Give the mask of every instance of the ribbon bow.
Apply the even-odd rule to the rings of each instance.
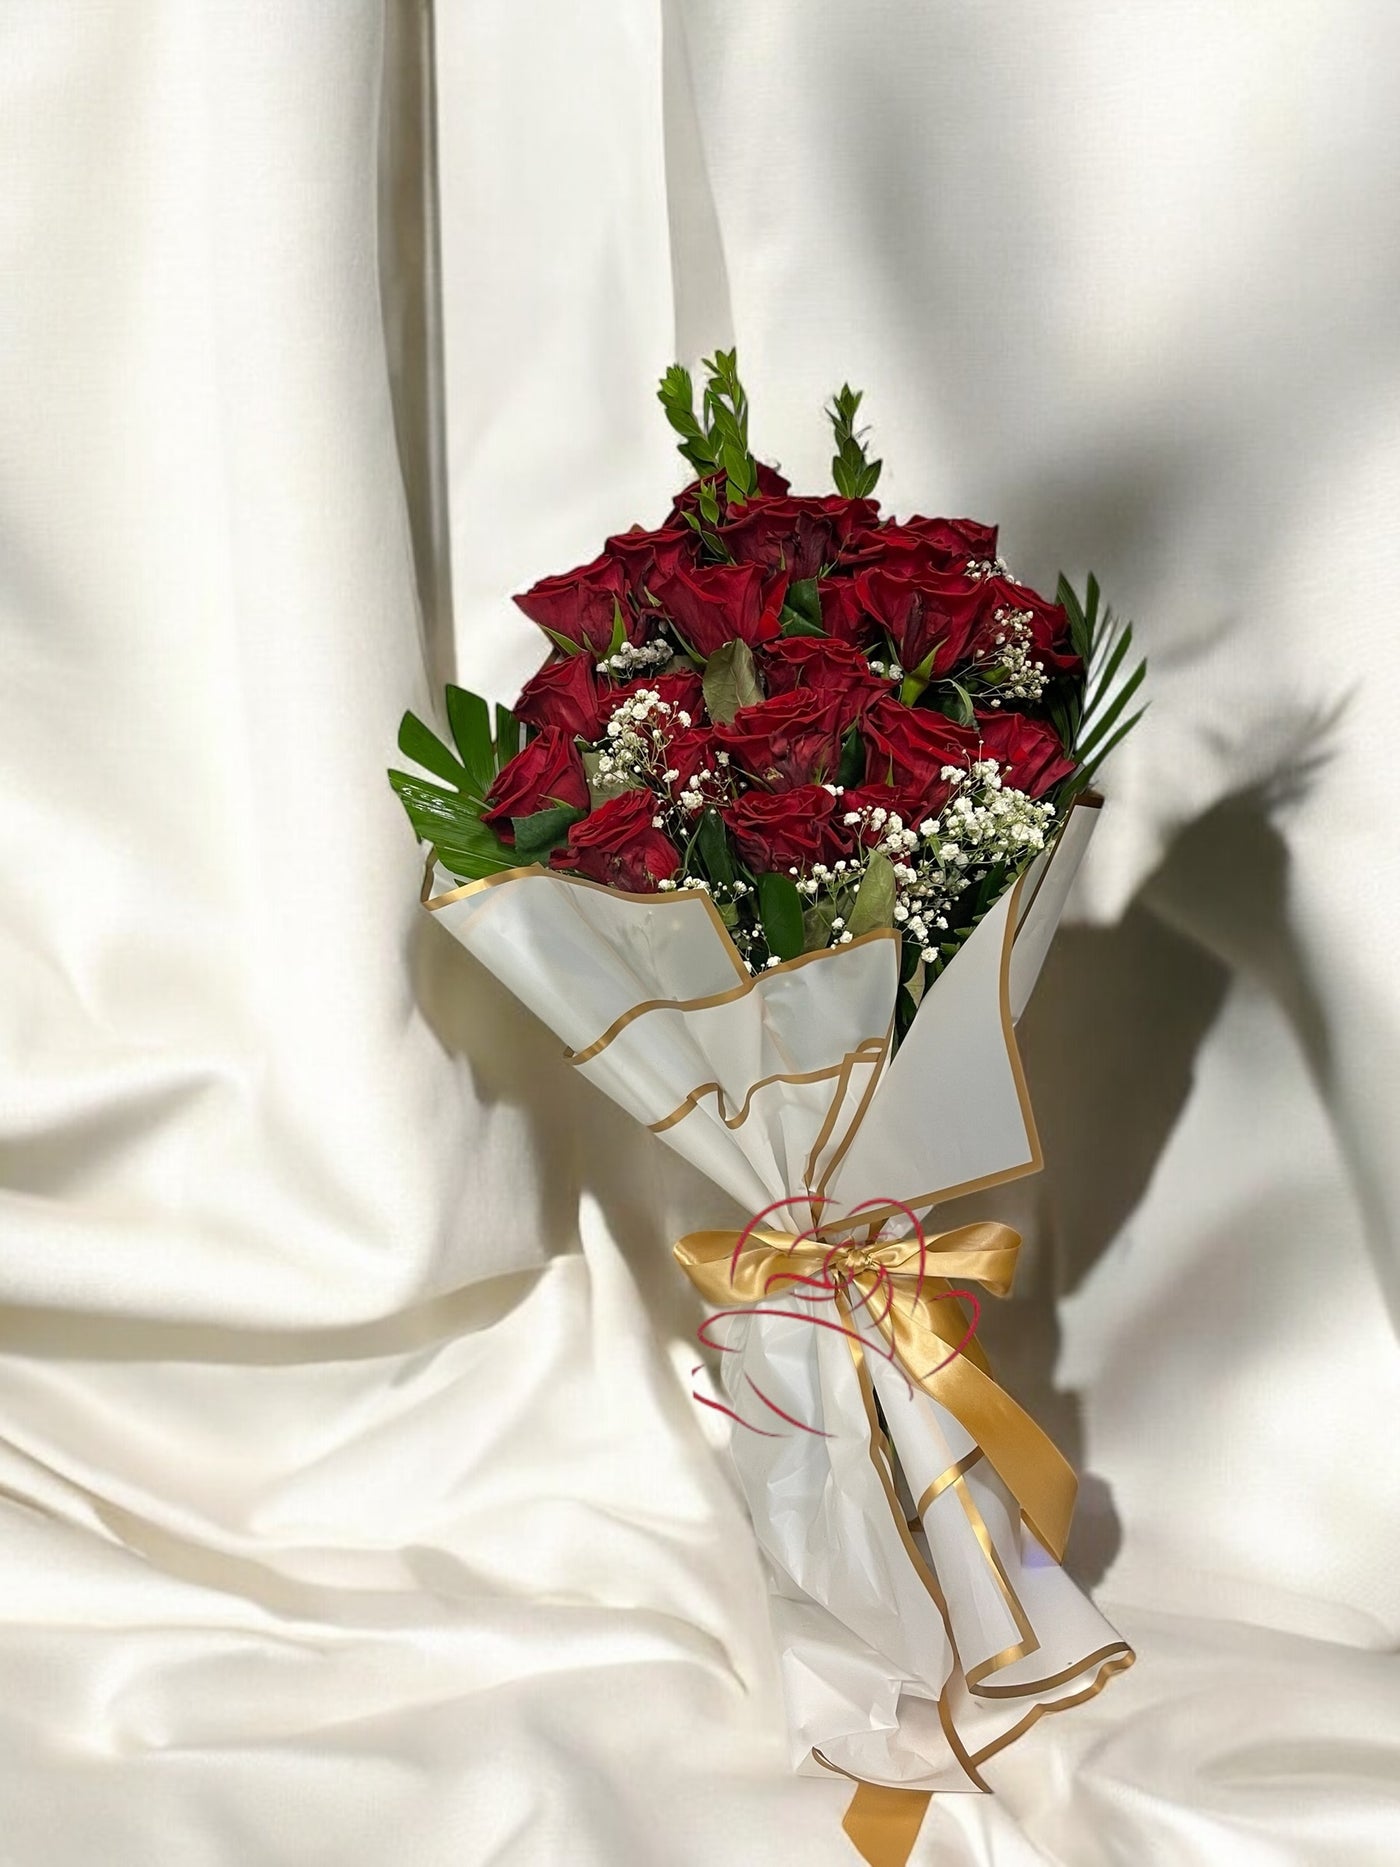
[[[823,1240],[816,1231],[800,1235],[752,1227],[742,1232],[708,1231],[689,1234],[674,1246],[675,1259],[707,1302],[719,1309],[748,1308],[791,1316],[793,1309],[776,1309],[784,1294],[830,1293],[845,1330],[853,1331],[852,1310],[863,1306],[909,1379],[949,1411],[975,1440],[1015,1500],[1031,1530],[1057,1561],[1063,1558],[1077,1489],[1075,1473],[1048,1437],[991,1376],[987,1360],[957,1300],[949,1278],[969,1278],[997,1297],[1009,1293],[1021,1240],[1016,1232],[1001,1223],[982,1221],[937,1234],[858,1243]]]

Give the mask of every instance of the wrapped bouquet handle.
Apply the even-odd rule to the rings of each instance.
[[[872,1242],[836,1242],[756,1228],[746,1232],[706,1231],[688,1235],[673,1247],[676,1260],[706,1301],[724,1314],[729,1305],[778,1305],[790,1316],[795,1302],[828,1293],[854,1357],[863,1355],[861,1332],[852,1326],[861,1309],[910,1381],[942,1406],[970,1434],[1015,1501],[1031,1530],[1057,1561],[1063,1558],[1077,1491],[1077,1476],[1050,1439],[994,1379],[948,1279],[970,1277],[995,1297],[1009,1295],[1021,1240],[1014,1230],[998,1222],[982,1220],[939,1234]]]

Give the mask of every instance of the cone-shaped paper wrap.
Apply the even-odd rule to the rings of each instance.
[[[736,1424],[731,1450],[770,1569],[796,1767],[923,1789],[985,1787],[978,1766],[1052,1708],[1081,1701],[1132,1659],[1127,1647],[1057,1566],[1074,1483],[1055,1450],[995,1383],[974,1340],[954,1354],[967,1328],[942,1279],[1004,1293],[1018,1242],[1003,1226],[974,1227],[930,1240],[923,1260],[905,1212],[1037,1170],[1042,1162],[1012,1029],[1035,981],[1098,811],[1082,805],[1071,810],[1055,844],[995,905],[932,986],[894,1060],[889,1055],[899,968],[899,936],[882,931],[750,976],[703,893],[630,896],[534,868],[457,888],[443,871],[430,872],[425,905],[565,1042],[568,1060],[754,1214],[787,1199],[731,1262],[736,1237],[703,1233],[677,1247],[686,1271],[723,1315],[711,1326]],[[796,1234],[820,1221],[825,1242],[791,1256]],[[863,1253],[833,1252],[846,1218],[845,1238],[879,1242]]]

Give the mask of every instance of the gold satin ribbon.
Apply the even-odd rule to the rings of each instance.
[[[860,1782],[842,1820],[843,1829],[870,1867],[906,1867],[933,1794]]]
[[[909,1378],[950,1412],[971,1435],[1014,1498],[1031,1530],[1058,1562],[1063,1558],[1077,1490],[1077,1476],[1049,1438],[994,1380],[976,1337],[967,1341],[967,1322],[948,1279],[972,1279],[996,1297],[1009,1293],[1020,1244],[1019,1234],[999,1222],[983,1221],[925,1237],[922,1263],[916,1237],[871,1243],[833,1242],[762,1229],[692,1233],[675,1244],[674,1256],[702,1296],[717,1309],[760,1306],[800,1315],[797,1305],[826,1282],[845,1328],[853,1328],[852,1311],[862,1305]]]

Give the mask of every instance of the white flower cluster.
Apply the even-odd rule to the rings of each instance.
[[[596,663],[596,672],[618,678],[625,678],[644,670],[660,668],[672,659],[674,652],[669,643],[659,640],[650,644],[634,645],[625,641],[617,652]]]
[[[904,679],[905,671],[895,660],[885,663],[876,659],[871,659],[869,664],[871,672],[892,681],[900,681]]]
[[[695,816],[709,806],[727,801],[733,794],[732,782],[726,769],[729,763],[729,754],[721,750],[716,752],[716,767],[698,766],[678,794],[677,801],[681,810],[690,816]],[[676,782],[679,776],[678,770],[671,769],[662,775],[668,784]]]
[[[992,647],[983,659],[987,667],[1004,669],[1006,678],[999,683],[989,702],[992,707],[1000,707],[1005,699],[1037,700],[1043,695],[1048,679],[1044,666],[1033,657],[1032,614],[1028,611],[1019,611],[1002,608],[994,611],[993,622],[996,632]]]
[[[641,784],[657,790],[662,787],[667,764],[668,728],[672,720],[682,728],[691,726],[691,715],[682,709],[675,709],[654,689],[644,688],[618,702],[607,722],[605,748],[599,754],[594,780],[598,788],[622,790]]]
[[[969,559],[966,566],[967,574],[973,579],[979,581],[995,576],[1009,582],[1016,582],[1004,560],[999,557],[991,559]]]
[[[1045,847],[1054,806],[1031,800],[1024,792],[1003,784],[996,759],[976,760],[969,770],[947,765],[941,775],[954,789],[938,816],[907,827],[898,813],[878,807],[845,813],[847,826],[867,825],[881,834],[877,847],[892,861],[896,887],[894,923],[920,945],[925,963],[939,961],[938,935],[948,932],[953,904],[983,870],[1001,865],[1014,869]]]

